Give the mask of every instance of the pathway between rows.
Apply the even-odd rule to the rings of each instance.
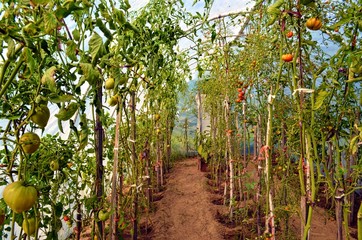
[[[199,171],[197,167],[197,158],[190,158],[179,162],[175,165],[172,172],[167,180],[166,187],[163,197],[157,204],[157,209],[155,213],[152,217],[153,227],[152,239],[185,240],[216,240],[223,239],[222,234],[222,226],[215,220],[213,212],[213,205],[210,200],[210,194],[207,189],[205,173]]]

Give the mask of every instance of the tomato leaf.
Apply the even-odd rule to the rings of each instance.
[[[30,74],[33,74],[35,69],[35,65],[36,65],[35,61],[32,55],[32,51],[29,48],[25,47],[22,54],[23,54],[23,58],[25,61],[30,72]]]
[[[58,120],[58,127],[60,132],[63,133],[64,133],[63,129],[62,122],[59,118]]]
[[[32,0],[32,3],[35,5],[44,5],[44,6],[50,2],[49,0]]]
[[[67,95],[69,94],[62,95],[58,95],[54,93],[50,94],[49,95],[49,101],[54,102],[52,103],[57,103],[68,102],[72,100],[73,99],[74,99],[73,95]]]
[[[350,142],[349,149],[350,153],[353,155],[357,152],[358,148],[357,141],[359,137],[358,135],[357,135],[353,137]]]
[[[342,18],[341,21],[340,21],[329,27],[328,28],[328,29],[333,30],[340,27],[341,26],[351,21],[351,17],[347,18]]]
[[[66,43],[67,46],[66,50],[66,54],[69,58],[70,59],[73,61],[78,61],[78,59],[76,55],[77,47],[76,43],[74,41],[70,40]]]
[[[75,102],[71,102],[68,106],[59,110],[58,114],[55,114],[56,117],[60,120],[65,121],[70,119],[75,113],[78,109],[78,104]]]
[[[13,39],[9,37],[7,41],[8,46],[7,47],[7,56],[9,59],[12,58],[15,52],[15,44],[13,40],[11,40]]]
[[[55,14],[58,19],[66,18],[68,15],[75,11],[82,10],[83,8],[78,5],[78,3],[71,1],[64,1],[66,2],[62,5],[64,6],[60,6],[56,9]]]
[[[211,33],[211,42],[213,43],[216,37],[216,31],[213,29]]]
[[[325,98],[329,96],[329,93],[327,91],[321,90],[323,91],[319,91],[318,95],[317,95],[315,104],[313,110],[315,110],[319,109],[322,105],[325,99]]]
[[[56,89],[55,78],[54,79],[55,71],[58,69],[54,66],[53,66],[46,70],[41,80],[42,84],[48,86],[51,91],[54,92],[55,92]]]
[[[59,202],[55,204],[55,213],[56,217],[60,218],[62,216],[63,210],[63,204],[60,202]]]
[[[58,25],[58,21],[54,13],[52,12],[48,12],[44,13],[44,30],[47,34],[51,34],[57,29]]]
[[[80,63],[80,67],[83,72],[84,79],[92,86],[95,85],[96,82],[99,77],[99,73],[98,71],[94,69],[92,65],[88,63]]]
[[[105,51],[102,38],[101,38],[95,31],[89,41],[89,46],[90,54],[92,58],[92,64],[95,65],[95,63],[98,59],[104,55]]]

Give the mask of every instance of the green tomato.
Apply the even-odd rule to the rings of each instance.
[[[19,142],[24,152],[29,154],[33,153],[39,148],[40,144],[40,139],[38,135],[32,132],[28,132],[24,134],[23,134],[20,139]]]
[[[26,234],[30,236],[30,235],[34,235],[34,233],[35,233],[37,229],[36,222],[35,218],[29,218],[28,221],[28,225],[25,220],[23,221],[22,226],[23,229]]]
[[[59,162],[56,160],[54,160],[50,162],[50,169],[53,171],[57,171],[59,168]]]
[[[118,101],[118,96],[116,95],[114,96],[113,96],[110,98],[109,98],[107,102],[109,106],[113,106],[117,105]]]
[[[21,181],[16,181],[6,186],[3,193],[3,197],[6,204],[16,213],[21,213],[28,210],[34,205],[38,198],[37,190],[32,186],[25,186],[23,182]]]
[[[44,128],[47,124],[50,117],[50,112],[49,108],[45,105],[40,105],[35,108],[34,113],[31,117],[31,121],[38,125],[39,127]]]
[[[110,90],[114,88],[115,82],[114,78],[108,78],[105,83],[105,89]]]
[[[102,209],[102,211],[101,209],[98,213],[98,217],[100,221],[105,221],[109,218],[110,214],[110,212],[106,212],[108,211]]]

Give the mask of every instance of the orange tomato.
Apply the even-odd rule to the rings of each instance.
[[[286,62],[291,62],[293,59],[293,55],[291,54],[286,54],[282,55],[282,60]]]
[[[291,38],[293,36],[293,32],[291,31],[290,31],[286,34],[287,38]]]
[[[318,30],[322,27],[322,23],[320,19],[317,17],[313,17],[309,18],[306,22],[306,27],[311,30]]]

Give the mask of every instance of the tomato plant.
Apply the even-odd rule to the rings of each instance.
[[[171,167],[181,143],[185,143],[185,150],[189,152],[190,132],[194,133],[195,121],[184,120],[180,115],[193,104],[196,94],[202,113],[197,119],[210,115],[210,122],[199,125],[195,143],[200,154],[210,164],[212,173],[219,182],[224,182],[224,202],[229,204],[230,222],[245,219],[237,201],[249,200],[247,194],[255,186],[257,215],[266,222],[255,227],[261,236],[263,231],[271,240],[275,235],[279,204],[302,206],[311,212],[321,194],[318,189],[326,189],[325,203],[331,204],[337,188],[345,189],[344,216],[353,219],[355,212],[351,206],[358,203],[353,196],[361,171],[359,167],[360,151],[361,72],[360,7],[357,1],[330,2],[302,1],[298,4],[290,1],[256,2],[252,11],[229,14],[215,18],[208,18],[213,1],[205,1],[206,13],[189,13],[181,1],[166,1],[152,2],[135,12],[127,0],[115,3],[107,1],[88,1],[42,2],[4,1],[0,7],[2,11],[0,22],[1,56],[0,92],[1,184],[5,186],[4,199],[9,206],[0,217],[6,226],[0,233],[15,237],[15,223],[30,235],[44,234],[48,239],[57,239],[62,216],[68,227],[75,228],[76,238],[81,239],[82,229],[80,217],[104,240],[108,237],[102,222],[107,218],[116,219],[122,216],[122,226],[120,230],[112,220],[110,230],[116,236],[121,236],[120,231],[127,231],[137,237],[139,227],[138,221],[146,209],[152,209],[152,189],[162,190],[165,182],[164,175]],[[197,71],[197,82],[190,98],[180,111],[178,99],[185,96],[186,80],[193,71]],[[39,227],[25,226],[20,218],[13,219],[12,212],[26,215],[39,217]],[[256,183],[246,185],[246,168],[251,163],[264,171],[256,174]],[[301,238],[309,236],[311,214],[308,214]],[[185,38],[195,45],[181,51],[178,45]],[[116,198],[121,185],[125,187],[121,200]],[[235,19],[247,19],[243,27]],[[122,182],[112,180],[109,176],[117,176]],[[283,214],[286,225],[291,216]],[[175,137],[180,124],[183,132]],[[105,213],[102,209],[106,206],[113,210]],[[326,53],[327,46],[332,46],[333,51]],[[281,180],[281,184],[272,184],[275,179]],[[346,233],[348,225],[348,219],[344,219]],[[196,60],[196,65],[189,64],[190,59]],[[280,239],[289,239],[286,232]],[[78,221],[66,220],[67,215]],[[240,34],[234,34],[234,25]],[[254,153],[253,162],[248,157]]]

